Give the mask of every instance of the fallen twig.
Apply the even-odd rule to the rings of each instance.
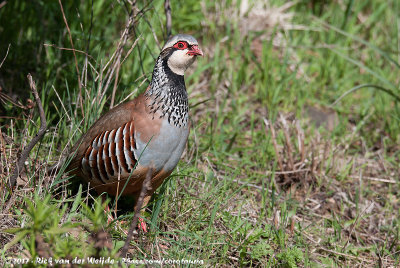
[[[31,74],[28,74],[27,77],[29,81],[30,87],[32,91],[36,101],[38,108],[40,117],[41,125],[37,134],[24,149],[22,152],[15,169],[12,175],[9,180],[9,187],[11,191],[14,186],[15,186],[17,179],[18,175],[19,176],[25,162],[29,155],[29,154],[33,148],[44,135],[46,130],[46,120],[45,115],[41,101],[37,91],[35,83],[32,78]]]

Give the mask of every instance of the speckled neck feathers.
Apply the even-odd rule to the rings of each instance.
[[[162,51],[166,53],[161,53],[156,62],[153,72],[152,80],[149,88],[145,95],[148,100],[147,104],[150,108],[150,112],[153,113],[153,117],[158,115],[162,118],[166,118],[170,124],[180,127],[186,127],[188,122],[188,98],[184,80],[184,76],[174,73],[169,67],[167,62],[171,52],[167,51]]]

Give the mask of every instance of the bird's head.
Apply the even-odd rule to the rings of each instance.
[[[162,50],[161,55],[167,59],[167,63],[169,68],[175,73],[179,75],[183,75],[187,68],[193,63],[197,56],[203,56],[203,51],[199,48],[197,40],[193,36],[184,34],[178,34],[173,36],[167,41]]]

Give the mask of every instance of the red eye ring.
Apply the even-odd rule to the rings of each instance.
[[[180,41],[178,42],[173,46],[176,48],[182,50],[188,48],[188,43],[184,41]]]

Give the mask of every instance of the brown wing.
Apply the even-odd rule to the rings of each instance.
[[[74,156],[73,157],[66,171],[71,171],[75,174],[82,177],[82,173],[81,166],[82,160],[85,156],[89,156],[92,151],[95,138],[97,143],[100,139],[104,140],[104,135],[116,134],[116,130],[124,127],[127,123],[132,124],[132,130],[133,128],[135,111],[144,107],[143,102],[143,94],[136,99],[120,105],[110,110],[96,121],[90,128],[78,141],[74,146],[71,152],[70,156]],[[94,148],[97,152],[105,152],[104,148],[100,151],[99,150],[101,146],[112,146],[112,144],[107,144],[105,141],[103,145],[99,143],[99,147]],[[93,152],[92,157],[96,154],[96,152]]]
[[[123,178],[127,176],[135,169],[135,165],[137,161],[134,154],[136,147],[134,136],[135,131],[134,122],[130,121],[118,128],[109,131],[105,131],[97,135],[92,142],[87,148],[81,160],[81,170],[85,178],[96,184],[107,184],[121,177]]]

